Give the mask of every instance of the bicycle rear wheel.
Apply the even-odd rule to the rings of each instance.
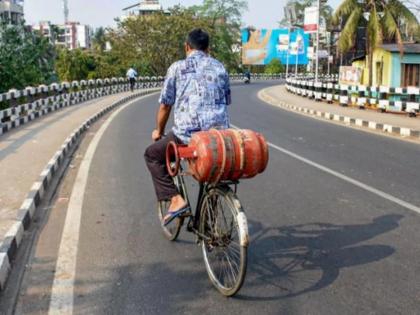
[[[178,217],[166,226],[161,225],[164,233],[164,235],[167,239],[171,241],[175,241],[179,235],[183,223],[184,217]],[[161,222],[163,222],[163,219],[168,212],[170,204],[170,200],[167,200],[158,202],[158,206],[157,208],[159,220]],[[181,195],[185,198],[185,187],[182,176],[177,176],[173,178],[176,186]]]
[[[215,287],[225,296],[232,296],[239,291],[244,281],[246,273],[247,265],[248,230],[246,217],[238,199],[232,190],[226,186],[211,188],[204,196],[200,212],[200,232],[203,238],[201,244],[205,263],[209,278]]]

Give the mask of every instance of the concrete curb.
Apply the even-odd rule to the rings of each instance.
[[[416,140],[420,140],[420,130],[416,130],[409,128],[400,127],[366,120],[339,115],[298,106],[287,104],[286,102],[280,101],[270,96],[266,91],[268,89],[263,89],[258,93],[258,97],[265,102],[271,105],[277,106],[288,110],[293,111],[299,112],[305,114],[309,116],[314,116],[328,120],[340,123],[344,125],[352,126],[361,127],[386,133],[406,138],[411,137]]]
[[[37,208],[41,202],[45,192],[49,187],[57,172],[63,164],[64,160],[73,150],[78,144],[82,136],[90,126],[100,118],[117,107],[135,98],[158,92],[161,88],[147,89],[129,96],[123,98],[115,102],[89,118],[66,139],[59,150],[54,155],[41,173],[37,181],[33,184],[31,189],[26,198],[19,209],[16,221],[6,234],[4,239],[0,246],[0,290],[4,289],[8,277],[10,273],[13,260],[16,256],[17,251],[23,238],[24,231],[28,229]]]

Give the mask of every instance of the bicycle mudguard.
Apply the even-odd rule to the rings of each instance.
[[[240,238],[240,245],[243,246],[248,246],[249,242],[249,237],[247,220],[246,216],[244,212],[239,212],[237,216],[238,226],[239,224]]]

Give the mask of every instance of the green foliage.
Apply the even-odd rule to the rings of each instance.
[[[26,29],[23,25],[11,26],[3,24],[0,27],[0,91],[7,91],[13,88],[22,89],[28,86],[38,85],[44,83],[50,83],[54,77],[54,66],[55,50],[53,46],[49,44],[48,40]]]
[[[170,14],[159,13],[147,16],[132,17],[123,21],[119,21],[116,29],[110,29],[98,28],[94,33],[92,50],[70,50],[62,48],[55,49],[49,42],[38,33],[25,30],[23,26],[13,27],[0,27],[0,90],[7,90],[11,88],[21,89],[26,86],[52,82],[55,75],[62,81],[68,81],[119,76],[124,76],[129,67],[134,67],[141,76],[164,75],[171,64],[177,60],[185,58],[184,43],[187,34],[194,28],[201,28],[207,31],[211,37],[210,54],[224,63],[228,70],[238,72],[240,63],[240,26],[242,13],[247,7],[247,2],[238,0],[204,0],[202,5],[188,8],[177,6],[170,9]],[[62,35],[59,28],[52,26],[52,41]],[[106,51],[106,44],[108,40],[112,47],[111,51]]]
[[[192,9],[198,16],[202,17],[206,17],[210,19],[212,26],[219,25],[231,26],[240,27],[242,14],[248,7],[247,1],[229,0],[204,0],[202,6],[193,6]]]
[[[74,50],[60,49],[58,55],[56,62],[56,71],[61,81],[67,81],[91,79],[106,78],[124,76],[127,69],[121,64],[119,59],[114,55],[108,52],[104,52],[100,53],[96,52],[82,50],[78,49]]]
[[[119,24],[117,29],[110,31],[109,35],[112,48],[112,52],[124,68],[128,68],[132,65],[140,64],[144,67],[151,70],[152,74],[157,75],[161,75],[165,74],[168,67],[175,61],[184,57],[184,44],[187,33],[194,27],[200,27],[204,29],[208,29],[209,25],[206,20],[196,19],[191,11],[183,10],[176,8],[171,11],[171,15],[160,14],[156,14],[149,16],[140,16],[127,19]]]
[[[58,52],[58,57],[56,61],[56,71],[61,81],[68,81],[88,79],[89,73],[95,70],[95,66],[94,61],[91,56],[79,49],[72,50],[62,49]]]
[[[93,50],[94,50],[100,53],[105,51],[106,47],[106,41],[107,43],[105,28],[101,27],[100,27],[95,30],[95,31],[92,38],[92,42]]]
[[[189,8],[175,7],[170,10],[170,15],[161,14],[133,17],[118,23],[117,29],[109,31],[109,38],[112,48],[112,54],[125,69],[134,64],[141,74],[156,75],[164,75],[171,64],[177,60],[185,58],[184,44],[187,33],[195,28],[201,28],[207,31],[211,37],[211,54],[225,64],[229,70],[236,70],[240,63],[240,56],[238,47],[240,47],[240,25],[241,13],[246,7],[245,1],[237,1],[205,0],[202,6],[196,6]]]
[[[285,72],[284,66],[281,63],[279,59],[275,58],[271,60],[270,63],[265,66],[265,70],[264,73],[269,74],[277,74]]]
[[[201,6],[195,6],[191,8],[199,18],[209,20],[212,31],[212,39],[211,50],[214,57],[224,63],[224,64],[229,71],[238,71],[241,60],[239,49],[241,44],[240,29],[242,14],[247,8],[247,1],[227,0],[205,0]]]
[[[373,53],[374,49],[381,45],[384,41],[396,43],[400,46],[401,53],[403,53],[403,40],[414,37],[418,31],[419,25],[417,19],[414,15],[401,1],[397,0],[381,1],[383,0],[366,0],[362,1],[352,0],[344,0],[334,13],[332,20],[332,24],[339,25],[345,20],[338,43],[339,50],[344,53],[347,52],[354,47],[358,26],[366,26],[367,50],[369,65],[369,84],[372,84]],[[369,16],[366,19],[365,15]]]

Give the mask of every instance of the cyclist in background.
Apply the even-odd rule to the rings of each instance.
[[[131,68],[129,68],[126,74],[126,75],[128,79],[130,84],[130,89],[133,93],[136,80],[137,75],[138,75],[136,71],[132,66]]]
[[[160,105],[157,115],[157,125],[152,135],[153,144],[148,147],[145,152],[145,160],[152,177],[158,201],[170,200],[169,210],[162,223],[166,225],[180,215],[192,212],[186,201],[182,198],[166,168],[166,145],[171,141],[178,143],[189,143],[192,133],[213,128],[224,129],[229,127],[229,119],[227,107],[231,102],[231,93],[228,73],[222,63],[209,56],[209,35],[201,29],[195,29],[189,33],[185,45],[187,58],[171,65],[167,73],[159,101]],[[166,125],[172,108],[174,108],[174,127],[170,133],[163,137]]]

